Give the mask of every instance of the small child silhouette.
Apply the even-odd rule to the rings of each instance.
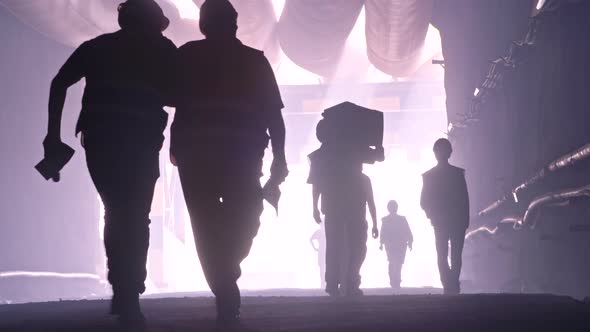
[[[391,288],[399,289],[401,282],[401,271],[405,260],[406,250],[406,246],[412,251],[413,236],[406,218],[397,214],[398,206],[396,201],[392,200],[386,205],[390,214],[382,219],[382,225],[380,243],[380,251],[385,247],[389,264],[389,275]]]

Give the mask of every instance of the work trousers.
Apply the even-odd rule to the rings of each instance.
[[[326,214],[325,222],[326,242],[326,270],[325,279],[327,287],[334,287],[339,284],[344,291],[358,289],[361,283],[360,270],[365,259],[367,251],[367,235],[368,225],[366,220],[353,220],[348,217]]]
[[[104,243],[107,257],[108,275],[108,280],[112,285],[114,293],[122,292],[139,294],[145,292],[146,265],[149,242],[149,216],[156,182],[159,176],[159,153],[160,145],[156,143],[108,139],[100,139],[92,136],[84,139],[84,144],[88,169],[94,184],[104,205]]]
[[[240,305],[240,293],[237,282],[241,274],[240,264],[248,255],[260,225],[260,218],[263,208],[263,200],[260,182],[260,172],[261,159],[253,163],[242,160],[229,160],[219,156],[187,152],[178,154],[177,159],[180,178],[193,229],[197,251],[205,277],[210,288],[216,297],[218,315],[238,313]]]
[[[434,228],[436,245],[438,266],[442,285],[446,292],[458,293],[460,289],[460,284],[459,280],[462,264],[462,253],[464,245],[465,235],[466,230],[463,228],[457,228],[441,226],[435,226]],[[451,263],[449,267],[449,244],[450,246],[450,259]]]
[[[401,277],[402,268],[405,261],[406,249],[406,244],[398,245],[391,245],[385,244],[385,249],[387,254],[388,262],[388,267],[390,283],[391,287],[395,288],[399,288],[402,280]]]

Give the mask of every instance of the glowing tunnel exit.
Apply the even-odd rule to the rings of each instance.
[[[387,214],[386,205],[390,199],[399,202],[399,213],[407,217],[414,236],[413,251],[408,251],[402,274],[402,287],[440,287],[432,227],[418,204],[422,183],[421,174],[436,163],[431,151],[432,142],[444,135],[447,122],[444,107],[444,91],[441,82],[394,82],[379,85],[329,86],[314,85],[302,86],[283,86],[281,90],[286,107],[284,113],[287,130],[287,152],[290,174],[281,188],[282,194],[278,214],[267,204],[261,217],[261,225],[249,256],[242,264],[242,276],[239,281],[241,289],[319,289],[321,285],[320,252],[314,249],[318,243],[311,238],[320,228],[312,218],[311,186],[307,182],[310,167],[306,156],[320,146],[314,132],[324,108],[350,99],[359,105],[384,111],[384,131],[385,161],[374,165],[365,165],[364,171],[372,180],[379,222]],[[161,175],[152,212],[152,241],[148,266],[148,292],[208,291],[208,287],[200,267],[189,219],[176,169],[168,162],[167,143],[161,153]],[[389,288],[386,253],[379,250],[379,241],[369,238],[367,256],[361,271],[363,288]],[[271,158],[268,150],[264,172],[268,176]]]

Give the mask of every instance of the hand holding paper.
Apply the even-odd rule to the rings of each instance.
[[[35,167],[40,174],[47,180],[51,179],[55,182],[59,182],[61,169],[68,163],[74,154],[74,149],[59,140],[50,140],[46,139],[43,144],[44,145],[45,155],[42,161],[39,162]]]

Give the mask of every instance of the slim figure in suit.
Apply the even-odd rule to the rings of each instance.
[[[406,217],[402,216],[397,213],[398,209],[398,205],[396,201],[392,200],[386,205],[390,214],[382,219],[382,226],[380,234],[380,251],[385,247],[389,265],[389,272],[390,284],[393,289],[400,290],[401,280],[401,275],[402,267],[405,261],[406,252],[406,248],[412,250],[413,240],[413,236]]]
[[[446,139],[440,139],[435,142],[433,150],[438,163],[435,167],[423,174],[423,186],[421,196],[421,206],[434,227],[439,272],[445,294],[460,294],[459,280],[462,262],[462,254],[466,230],[469,225],[469,198],[463,169],[450,165],[449,161],[452,151],[451,143]],[[449,242],[451,249],[451,265],[448,264]]]

